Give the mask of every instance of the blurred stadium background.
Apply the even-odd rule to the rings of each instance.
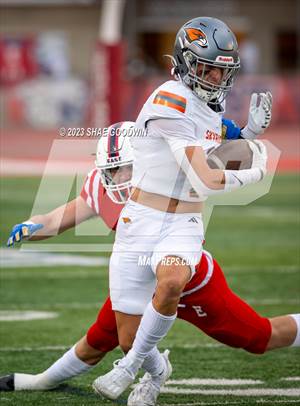
[[[182,23],[198,15],[216,16],[227,22],[236,34],[240,44],[242,69],[227,103],[227,118],[234,118],[240,126],[246,123],[251,91],[271,90],[274,97],[273,119],[265,137],[281,150],[276,176],[269,194],[247,207],[220,207],[215,210],[207,232],[207,247],[223,265],[230,285],[259,311],[267,316],[299,311],[300,283],[300,208],[300,185],[299,180],[300,158],[300,2],[296,0],[212,0],[205,2],[192,0],[0,0],[1,182],[1,321],[8,317],[6,311],[34,310],[52,312],[57,315],[53,319],[1,322],[0,352],[1,358],[0,374],[14,371],[37,372],[45,368],[84,333],[96,315],[97,309],[107,293],[107,266],[97,267],[93,259],[84,262],[81,255],[72,260],[69,254],[62,257],[3,249],[12,225],[30,216],[53,141],[62,139],[59,128],[105,127],[113,122],[135,119],[142,104],[155,87],[169,77],[169,61],[161,55],[171,54],[175,35]],[[299,404],[300,352],[296,350],[278,352],[259,358],[221,346],[178,321],[162,346],[172,348],[176,382],[168,387],[169,392],[163,395],[160,404],[201,405],[225,404],[248,405],[263,403],[271,405]],[[76,380],[73,386],[46,394],[8,394],[0,399],[10,405],[101,404],[89,388],[90,381],[101,371],[107,371],[117,354],[113,353],[102,366],[90,375]],[[70,137],[73,148],[61,149],[47,168],[47,175],[55,175],[54,188],[44,193],[45,211],[61,203],[58,185],[66,175],[85,174],[93,165],[94,139],[89,148],[81,149],[78,137]],[[94,223],[81,233],[68,232],[53,239],[52,251],[81,251],[79,244],[96,244],[99,240]],[[233,393],[224,379],[253,379],[245,386],[262,392]],[[200,382],[194,385],[177,381],[192,378],[214,378],[216,383]],[[70,192],[70,199],[80,191],[81,178]],[[113,234],[101,237],[102,242],[113,242]],[[240,392],[246,388],[242,382],[233,384]],[[94,252],[85,255],[98,255]]]
[[[224,19],[235,32],[240,44],[242,69],[234,89],[227,102],[227,116],[233,118],[241,125],[246,122],[250,91],[270,89],[274,96],[274,111],[272,124],[267,136],[283,151],[279,168],[283,170],[299,170],[299,113],[300,109],[299,46],[299,27],[300,3],[296,0],[275,0],[271,2],[236,0],[212,0],[208,2],[173,0],[111,0],[106,2],[98,0],[1,0],[0,61],[2,128],[2,171],[6,174],[13,172],[41,173],[43,168],[42,162],[48,155],[52,139],[59,137],[58,127],[102,127],[121,120],[134,120],[143,103],[154,87],[169,77],[170,61],[163,54],[171,54],[176,32],[183,22],[196,15],[211,15]],[[25,148],[32,142],[36,148]]]

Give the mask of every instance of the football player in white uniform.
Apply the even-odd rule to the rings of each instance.
[[[234,34],[222,21],[207,17],[200,17],[187,22],[179,31],[176,38],[173,56],[175,80],[168,81],[153,92],[144,105],[136,121],[137,128],[147,131],[147,137],[131,139],[134,153],[133,180],[133,192],[119,219],[114,247],[110,262],[110,294],[118,328],[119,343],[127,355],[117,363],[109,373],[96,379],[93,385],[96,392],[110,399],[116,399],[134,380],[141,365],[157,378],[154,386],[159,387],[168,373],[168,368],[156,345],[167,333],[176,318],[177,306],[186,283],[193,277],[196,264],[201,260],[203,235],[202,212],[204,200],[211,194],[234,190],[247,184],[259,182],[266,173],[266,153],[263,143],[255,153],[252,168],[238,171],[210,169],[206,160],[206,152],[221,142],[222,103],[232,87],[234,78],[240,66],[237,43]],[[265,111],[270,108],[271,98],[268,94],[263,96],[262,106]],[[250,136],[246,126],[245,136]],[[148,259],[141,264],[141,257]],[[147,369],[144,362],[147,356]],[[266,125],[270,117],[266,116]]]
[[[178,309],[178,317],[192,324],[211,337],[231,347],[243,348],[251,353],[260,354],[273,349],[291,345],[300,346],[300,332],[295,340],[293,329],[287,330],[287,316],[278,317],[267,319],[259,315],[229,289],[220,267],[207,251],[196,268],[196,273],[190,282],[185,286]],[[91,370],[106,354],[118,345],[118,337],[115,317],[109,297],[100,310],[97,318],[82,339],[46,370],[38,374],[15,373],[0,378],[0,391],[41,390],[51,389],[68,379]],[[109,131],[110,136],[106,139],[101,139],[98,145],[96,165],[100,171],[94,170],[87,177],[80,195],[83,201],[79,209],[81,219],[85,212],[100,216],[113,228],[125,198],[130,188],[130,181],[128,175],[132,161],[130,143],[125,140],[120,141],[110,137],[113,131]],[[146,373],[129,397],[128,402],[130,406],[154,405],[159,392],[154,385],[156,378]],[[58,224],[62,214],[55,220],[60,210],[38,217],[48,233],[54,229],[50,224]],[[65,207],[62,223],[65,229],[76,222],[75,213],[72,207],[74,203],[70,202]],[[230,121],[225,121],[224,136],[228,139],[235,139],[240,136],[240,129]],[[16,239],[16,233],[27,227],[25,223],[13,232],[9,239],[9,244]],[[118,123],[111,126],[111,130],[130,126],[134,123]],[[163,355],[170,371],[167,351]],[[103,183],[111,198],[106,200]],[[258,123],[259,119],[256,113],[253,118]],[[264,124],[264,118],[260,122],[260,129]],[[118,148],[114,148],[114,142],[118,142]],[[224,314],[224,302],[228,311]],[[25,235],[20,234],[18,239],[22,239]],[[293,317],[299,320],[299,314]],[[118,151],[118,157],[113,155]],[[42,238],[36,235],[36,239]],[[66,222],[68,218],[69,226]]]

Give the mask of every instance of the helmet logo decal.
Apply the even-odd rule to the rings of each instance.
[[[232,56],[223,56],[219,55],[221,56],[217,56],[216,61],[217,62],[232,63],[234,63],[234,60]]]
[[[186,28],[185,30],[187,39],[190,43],[194,41],[198,41],[196,42],[202,47],[207,47],[208,45],[207,39],[206,35],[202,30],[193,28]]]

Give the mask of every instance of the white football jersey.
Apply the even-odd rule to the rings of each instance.
[[[200,146],[206,151],[219,145],[221,141],[222,116],[223,112],[215,112],[208,105],[193,94],[191,90],[180,81],[171,80],[166,82],[153,92],[144,105],[136,121],[136,127],[147,131],[145,137],[135,137],[131,138],[134,156],[132,185],[148,192],[155,193],[185,201],[201,201],[205,199],[196,194],[185,174],[180,168],[174,156],[175,150],[191,146]]]

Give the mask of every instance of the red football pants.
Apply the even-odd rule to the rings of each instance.
[[[218,264],[214,259],[214,270],[211,278],[207,285],[195,292],[182,298],[178,308],[178,318],[182,319],[194,325],[209,336],[222,343],[234,348],[242,348],[249,352],[260,354],[265,352],[269,340],[271,336],[271,325],[268,319],[262,317],[257,313],[245,302],[232,292],[227,284],[223,272]],[[87,340],[90,346],[103,352],[107,352],[112,350],[118,346],[118,337],[115,317],[109,296],[99,312],[96,322],[89,329],[87,333]]]

